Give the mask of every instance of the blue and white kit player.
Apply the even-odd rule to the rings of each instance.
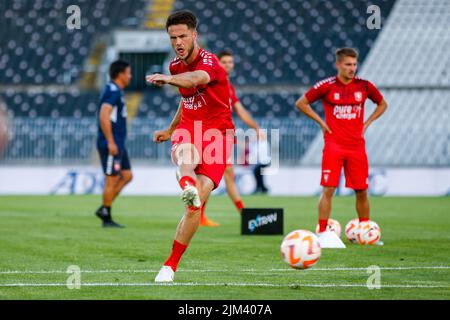
[[[97,148],[105,177],[102,205],[96,212],[96,216],[102,220],[103,227],[123,228],[124,226],[113,221],[111,213],[112,203],[122,190],[132,179],[131,165],[125,145],[127,132],[127,110],[125,102],[123,90],[127,87],[132,77],[131,72],[130,64],[124,61],[118,60],[111,64],[109,71],[111,81],[106,85],[101,97],[97,114],[98,120],[98,131]]]

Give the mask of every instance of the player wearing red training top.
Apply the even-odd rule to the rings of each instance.
[[[185,213],[177,228],[171,254],[155,278],[155,282],[172,282],[180,260],[182,256],[199,226],[201,207],[210,194],[219,184],[224,172],[229,154],[232,149],[234,141],[234,126],[232,120],[229,99],[229,84],[225,70],[221,67],[216,56],[200,48],[197,43],[197,19],[190,11],[178,11],[169,16],[166,23],[166,29],[169,35],[172,46],[177,56],[170,64],[170,75],[156,74],[145,77],[147,82],[158,86],[169,84],[178,87],[182,98],[177,112],[169,127],[165,130],[155,132],[154,141],[159,143],[172,139],[172,158],[177,167],[177,176],[182,192],[181,196],[186,208]]]
[[[356,77],[358,52],[352,48],[341,48],[336,51],[336,67],[338,72],[337,76],[328,78],[317,83],[296,102],[296,106],[309,117],[318,122],[324,133],[325,146],[323,150],[321,183],[323,190],[319,203],[319,239],[322,247],[329,247],[336,248],[345,246],[333,232],[327,232],[326,228],[331,211],[332,198],[339,183],[340,174],[343,166],[346,180],[346,187],[353,189],[356,195],[356,209],[360,222],[369,221],[369,203],[367,191],[368,187],[368,161],[366,153],[364,135],[368,127],[386,111],[387,104],[380,92],[371,82]],[[375,110],[364,123],[364,105],[367,98],[371,99],[377,105]],[[310,104],[320,99],[324,102],[325,121],[311,108]]]
[[[256,122],[248,111],[242,104],[236,94],[236,90],[230,81],[230,102],[232,109],[241,120],[248,126],[256,131],[258,137],[261,139],[265,138]],[[235,205],[239,213],[244,208],[244,204],[235,183],[235,177],[233,167],[231,163],[228,163],[224,173],[224,177],[227,193]],[[231,75],[234,69],[234,60],[233,53],[229,50],[220,51],[217,56],[221,65],[225,70],[228,77]],[[205,213],[206,201],[202,209],[201,220],[200,225],[214,227],[219,226],[219,224],[209,219]]]

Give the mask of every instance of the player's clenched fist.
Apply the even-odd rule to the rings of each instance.
[[[171,133],[167,130],[159,130],[161,131],[156,131],[154,134],[153,141],[157,143],[161,143],[166,141],[170,139],[171,137]]]
[[[161,74],[153,74],[151,75],[146,76],[146,80],[148,84],[156,85],[157,86],[161,86],[165,84],[169,84],[173,76]]]

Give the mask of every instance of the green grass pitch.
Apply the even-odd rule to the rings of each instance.
[[[282,236],[241,236],[239,216],[228,198],[223,196],[212,197],[207,208],[210,217],[221,223],[220,228],[203,228],[199,230],[181,262],[175,279],[177,285],[153,285],[153,279],[169,253],[176,225],[181,215],[181,201],[176,197],[120,197],[113,210],[115,219],[128,227],[123,230],[103,230],[93,214],[100,201],[99,196],[2,196],[0,200],[0,299],[450,299],[450,197],[434,198],[371,198],[372,219],[381,225],[384,247],[350,245],[346,239],[347,248],[340,250],[323,249],[320,261],[312,268],[304,271],[290,269],[281,259],[279,251]],[[283,207],[285,211],[285,234],[295,229],[315,230],[317,198],[252,196],[243,198],[248,207]],[[340,221],[343,228],[348,221],[356,216],[353,197],[335,198],[332,217]],[[69,290],[66,285],[69,275],[65,272],[70,264],[81,267],[81,288]],[[367,289],[366,284],[369,275],[366,268],[372,265],[381,267],[381,289]]]

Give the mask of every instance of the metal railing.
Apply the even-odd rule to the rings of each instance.
[[[60,118],[56,119],[46,118],[16,118],[9,121],[9,140],[3,157],[0,162],[4,164],[40,164],[53,165],[64,164],[68,165],[97,163],[97,155],[95,151],[97,133],[98,131],[96,118]],[[279,150],[280,163],[294,165],[299,163],[302,156],[317,133],[319,128],[314,122],[306,118],[295,119],[283,118],[272,119],[263,118],[257,119],[261,127],[268,130],[268,140],[272,138],[271,129],[279,129]],[[169,143],[157,144],[152,142],[153,131],[167,127],[171,119],[165,118],[148,119],[142,118],[134,118],[128,127],[127,148],[133,163],[152,164],[166,164],[170,162],[170,147]],[[240,121],[236,121],[236,128],[247,129]]]

